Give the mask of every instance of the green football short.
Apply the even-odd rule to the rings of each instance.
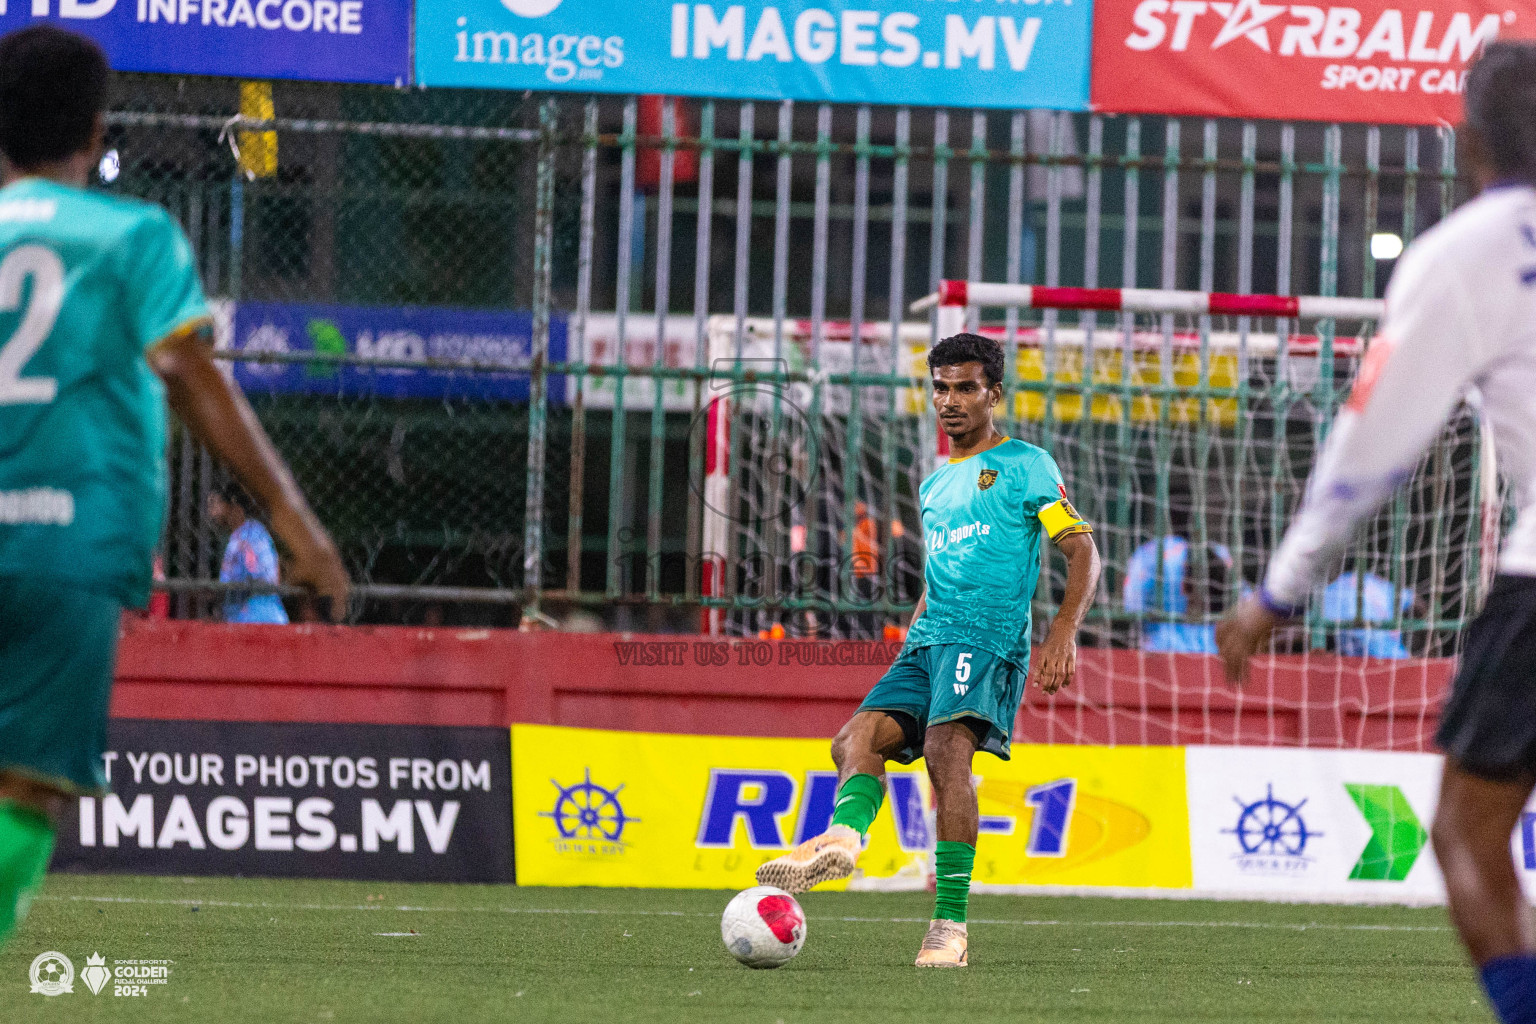
[[[0,771],[9,771],[74,792],[93,793],[107,788],[101,757],[105,748],[109,700],[121,611],[120,602],[112,596],[51,582],[5,577],[0,578]]]
[[[980,748],[1008,761],[1011,733],[1024,692],[1026,671],[984,649],[965,644],[943,644],[904,650],[861,703],[859,711],[899,712],[912,721],[902,722],[907,743],[894,760],[907,765],[922,756],[923,733],[931,726],[967,719],[975,720]]]

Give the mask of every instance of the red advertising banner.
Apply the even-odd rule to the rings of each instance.
[[[1095,0],[1091,106],[1100,111],[1298,120],[1427,124],[1459,122],[1466,69],[1483,44],[1496,38],[1536,38],[1536,0],[1349,0],[1350,6],[1317,6],[1245,0]]]

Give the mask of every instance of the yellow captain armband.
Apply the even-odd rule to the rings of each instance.
[[[1092,533],[1092,526],[1084,521],[1067,499],[1063,498],[1043,507],[1038,511],[1037,515],[1049,538],[1054,542],[1065,536],[1076,533]]]

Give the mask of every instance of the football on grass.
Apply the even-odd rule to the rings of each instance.
[[[739,962],[753,968],[775,968],[792,959],[800,950],[805,940],[806,928],[804,913],[795,899],[783,890],[770,886],[759,886],[741,892],[732,899],[724,911],[721,926],[722,938],[727,949]]]

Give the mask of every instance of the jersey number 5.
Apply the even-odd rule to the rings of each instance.
[[[21,377],[21,371],[51,333],[61,307],[64,295],[64,267],[59,257],[47,247],[33,244],[17,247],[0,261],[0,312],[9,312],[20,308],[23,283],[30,276],[33,283],[29,302],[14,333],[0,349],[0,405],[52,403],[57,393],[57,379],[50,377]]]

